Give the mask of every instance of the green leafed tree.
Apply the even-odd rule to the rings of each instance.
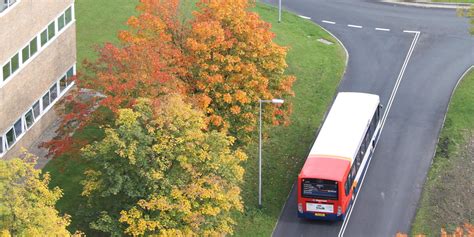
[[[83,194],[88,197],[90,204],[98,207],[101,213],[100,218],[92,223],[92,228],[114,235],[126,234],[135,236],[142,235],[177,236],[210,235],[221,236],[232,232],[233,221],[229,213],[235,210],[242,210],[239,185],[244,172],[240,164],[246,157],[243,152],[230,150],[234,139],[222,132],[206,131],[205,114],[194,109],[177,94],[162,97],[157,103],[141,98],[132,109],[120,109],[114,126],[106,129],[105,138],[83,149],[85,158],[92,161],[94,169],[86,171]]]
[[[62,197],[62,191],[57,187],[53,189],[47,188],[51,177],[47,173],[42,175],[40,170],[34,169],[34,162],[28,162],[18,159],[13,159],[6,161],[0,161],[0,236],[53,236],[72,236],[66,229],[70,222],[69,216],[65,215],[61,216],[55,208],[55,204]],[[31,156],[26,157],[31,159]]]

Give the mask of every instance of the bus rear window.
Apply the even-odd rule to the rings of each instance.
[[[308,198],[309,198],[332,199],[337,200],[338,196],[338,188],[337,181],[324,180],[320,179],[303,179],[302,182],[302,196]]]

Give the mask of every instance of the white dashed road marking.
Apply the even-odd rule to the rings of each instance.
[[[302,15],[298,15],[299,17],[304,19],[311,20],[311,17],[306,16]]]
[[[336,23],[331,21],[324,20],[321,22],[325,23],[330,24],[336,24]]]
[[[415,31],[407,30],[402,31],[405,33],[409,33],[418,34],[421,32],[419,31]]]
[[[389,32],[390,30],[391,29],[383,28],[375,28],[375,30],[380,31],[384,31]]]
[[[348,27],[355,28],[364,28],[362,26],[356,25],[352,25],[351,24],[347,25]]]

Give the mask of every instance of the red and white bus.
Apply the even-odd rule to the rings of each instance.
[[[298,196],[298,216],[302,218],[321,220],[343,220],[350,209],[376,145],[381,130],[381,108],[379,96],[371,94],[350,92],[341,92],[337,96],[312,147],[305,163],[298,177],[298,184],[297,188]]]

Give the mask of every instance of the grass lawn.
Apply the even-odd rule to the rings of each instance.
[[[415,220],[412,226],[412,234],[424,233],[428,236],[438,236],[441,226],[452,232],[455,226],[459,225],[467,221],[474,224],[474,202],[472,198],[474,183],[474,165],[473,161],[474,141],[474,69],[464,77],[458,88],[457,88],[450,104],[446,120],[440,138],[433,164],[428,174]]]
[[[235,213],[237,224],[235,231],[235,236],[269,236],[271,233],[292,185],[304,161],[317,129],[334,95],[344,70],[345,56],[343,49],[334,39],[319,27],[308,21],[286,12],[283,13],[283,23],[276,22],[278,12],[275,7],[259,4],[255,9],[263,19],[271,23],[276,34],[276,42],[290,48],[287,60],[289,66],[288,73],[297,76],[294,88],[297,97],[290,99],[294,105],[291,125],[287,127],[277,127],[265,126],[269,136],[265,138],[263,157],[263,209],[257,208],[257,178],[258,172],[257,163],[257,136],[255,132],[255,144],[248,148],[249,159],[244,165],[246,169],[245,181],[242,187],[242,193],[245,204],[245,213]],[[91,46],[107,41],[116,42],[117,30],[124,28],[123,22],[134,12],[133,8],[136,1],[122,0],[111,3],[106,0],[76,0],[78,32],[78,56],[80,60],[87,58],[95,58]],[[85,201],[79,196],[82,189],[80,182],[83,172],[87,165],[79,160],[60,157],[48,163],[44,170],[52,173],[51,185],[61,187],[66,195],[58,202],[58,210],[72,215],[72,221],[71,230],[79,229],[85,231],[87,227],[77,225],[76,214],[80,212],[79,204]],[[100,136],[100,132],[91,128],[79,136]],[[326,45],[316,41],[321,38],[333,42],[333,45]],[[189,10],[193,8],[188,5],[183,8]],[[194,1],[183,1],[187,4]],[[108,29],[100,29],[101,26]]]
[[[92,60],[96,59],[95,47],[101,45],[105,42],[118,43],[117,35],[119,30],[126,29],[125,21],[135,12],[136,0],[77,0],[75,4],[77,33],[77,59],[79,70],[81,69],[81,64],[84,59]]]

